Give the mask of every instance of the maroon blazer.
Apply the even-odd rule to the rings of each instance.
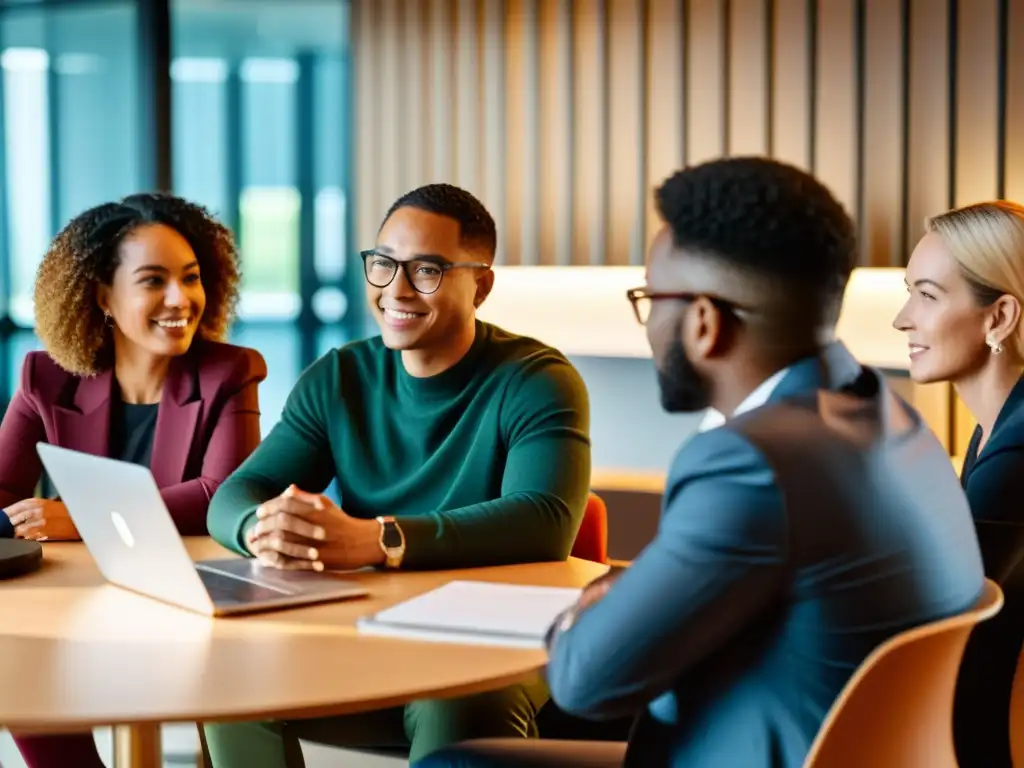
[[[151,470],[177,528],[184,535],[206,535],[207,504],[217,488],[261,442],[257,386],[268,375],[265,360],[256,350],[197,339],[186,355],[172,359],[160,402],[151,457]],[[21,384],[0,424],[0,509],[33,495],[43,469],[35,447],[40,441],[95,455],[108,456],[110,440],[110,408],[114,387],[113,371],[108,370],[88,379],[64,372],[45,352],[30,352],[24,360]]]

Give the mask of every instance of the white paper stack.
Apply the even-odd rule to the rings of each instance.
[[[365,634],[393,636],[414,640],[490,645],[517,648],[543,648],[545,635],[555,618],[578,599],[581,589],[514,585],[498,583],[453,581],[441,587],[358,621],[358,631]]]

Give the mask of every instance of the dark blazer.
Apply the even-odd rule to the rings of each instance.
[[[267,375],[266,362],[256,350],[197,339],[186,355],[172,359],[160,402],[150,465],[165,502],[180,532],[185,535],[205,535],[207,505],[215,490],[260,443],[258,385]],[[87,379],[65,372],[44,352],[30,352],[24,360],[21,383],[0,425],[0,509],[33,495],[43,470],[35,446],[42,441],[99,456],[109,456],[111,409],[115,381],[111,369]],[[0,535],[13,535],[7,515],[0,514]]]
[[[669,473],[658,534],[601,600],[552,632],[548,677],[554,701],[572,714],[597,719],[640,713],[627,753],[626,766],[706,768],[800,768],[830,706],[858,666],[877,645],[903,630],[963,611],[974,604],[983,590],[983,569],[967,503],[947,454],[916,412],[890,391],[881,373],[861,367],[840,343],[792,366],[766,404],[692,438],[679,452]]]
[[[991,433],[979,457],[978,448],[982,435],[980,427],[976,427],[970,441],[961,474],[961,482],[967,494],[975,520],[987,524],[980,527],[979,532],[987,575],[1001,584],[1018,565],[1024,553],[1021,535],[1024,530],[1024,437],[1024,377],[1014,386],[1000,411]]]
[[[958,760],[962,768],[1010,768],[1012,762],[1009,747],[1008,715],[1013,679],[1024,639],[1024,382],[1023,378],[1014,387],[1000,411],[990,436],[979,456],[980,427],[976,428],[969,444],[961,475],[974,518],[987,576],[1002,585],[1005,605],[999,614],[973,631],[966,646],[958,680],[954,710],[954,731]]]

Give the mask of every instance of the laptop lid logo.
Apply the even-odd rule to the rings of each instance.
[[[124,544],[130,548],[134,546],[135,542],[134,537],[131,532],[125,519],[117,512],[115,511],[110,513],[111,519],[115,528]]]

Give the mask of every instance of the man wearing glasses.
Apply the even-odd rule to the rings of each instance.
[[[694,412],[710,407],[715,415],[680,449],[669,472],[658,535],[628,568],[592,584],[550,630],[548,679],[554,703],[571,714],[596,720],[638,715],[629,744],[483,740],[433,754],[415,768],[613,767],[642,768],[800,768],[834,699],[872,649],[903,630],[970,609],[983,591],[983,569],[970,511],[949,457],[916,412],[891,392],[881,372],[861,366],[833,335],[841,300],[857,255],[853,222],[826,188],[801,170],[763,158],[730,158],[689,168],[674,175],[656,193],[664,226],[651,245],[645,286],[628,292],[640,322],[644,324],[658,372],[662,403],[669,412]],[[861,764],[872,765],[871,743],[865,743]]]
[[[590,482],[589,402],[581,376],[559,351],[476,320],[475,313],[492,289],[496,233],[493,218],[473,195],[450,185],[435,184],[408,192],[388,211],[374,247],[361,253],[368,301],[382,335],[334,349],[305,371],[288,399],[281,419],[256,451],[214,494],[208,519],[210,534],[223,545],[279,568],[313,570],[376,567],[395,569],[459,568],[566,559],[584,513]],[[538,681],[460,700],[424,701],[366,716],[288,723],[207,725],[207,739],[215,768],[302,766],[298,738],[351,746],[410,746],[413,760],[467,736],[536,736],[535,714],[549,697],[545,683]],[[336,477],[342,503],[337,507],[321,493]]]

